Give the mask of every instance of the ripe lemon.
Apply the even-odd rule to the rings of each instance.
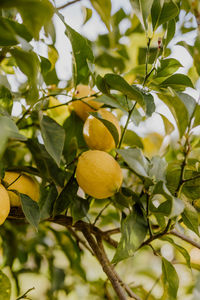
[[[10,209],[10,201],[9,196],[7,191],[1,183],[0,186],[0,225],[3,224],[9,213]]]
[[[84,192],[93,197],[99,199],[103,199],[111,196],[115,194],[119,189],[122,183],[123,179],[122,171],[119,165],[113,157],[109,154],[103,151],[95,150],[90,150],[83,153],[79,158],[77,166],[76,174],[76,178],[79,185],[84,191]]]
[[[144,146],[144,147],[143,151],[146,156],[150,158],[153,156],[158,154],[162,144],[163,140],[163,136],[162,136],[158,133],[154,132],[149,134],[144,138],[143,137],[142,142]]]
[[[27,195],[33,200],[37,202],[39,199],[39,185],[35,179],[29,175],[23,174],[25,173],[7,171],[3,180],[8,184],[7,190],[9,195],[11,206],[17,206],[17,207],[21,206],[21,204],[20,197],[14,192],[10,190],[15,190],[19,192]]]
[[[47,110],[47,115],[52,118],[58,123],[61,125],[63,125],[64,122],[69,115],[69,110],[67,106],[65,105],[61,106],[60,106],[50,109]],[[57,106],[58,105],[62,104],[57,98],[53,97],[49,97],[49,107]]]
[[[69,106],[70,110],[74,110],[77,115],[78,115],[84,122],[89,115],[89,111],[90,112],[94,111],[100,108],[103,104],[93,100],[95,98],[93,97],[88,97],[90,98],[85,98],[81,99],[84,101],[79,100],[73,101]],[[86,97],[91,95],[95,93],[91,88],[85,85],[78,85],[75,94],[75,96],[78,98]],[[84,102],[88,103],[90,105],[85,104]]]
[[[116,147],[115,142],[112,135],[111,134],[104,124],[99,120],[91,115],[90,115],[85,122],[83,129],[83,135],[85,140],[87,144],[90,149],[93,149],[105,151],[109,151],[114,148]],[[121,133],[121,131],[120,126],[116,117],[110,112],[103,108],[98,110],[99,115],[100,114],[102,118],[107,120],[111,122],[117,129],[120,139]]]

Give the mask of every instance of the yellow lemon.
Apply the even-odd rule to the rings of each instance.
[[[144,138],[143,137],[142,142],[144,146],[144,147],[143,151],[146,156],[150,158],[155,155],[159,154],[159,151],[163,141],[163,136],[155,132],[153,133],[151,133]]]
[[[0,225],[3,224],[9,213],[10,209],[10,201],[8,193],[4,186],[1,183],[0,186]]]
[[[61,125],[63,125],[64,122],[69,115],[69,110],[67,106],[65,105],[61,106],[60,106],[50,109],[47,110],[47,115],[52,118],[56,121]],[[49,97],[49,107],[57,106],[62,104],[57,98],[53,97]]]
[[[77,115],[78,115],[84,122],[89,115],[89,111],[90,112],[94,111],[100,108],[103,104],[93,100],[95,98],[93,97],[88,97],[90,98],[85,98],[81,99],[84,101],[79,100],[73,101],[69,106],[70,110],[74,110]],[[89,96],[95,93],[89,86],[83,85],[78,85],[75,94],[76,98],[80,98]],[[86,104],[87,102],[88,104],[88,105]]]
[[[39,199],[39,185],[35,179],[29,175],[27,175],[23,173],[17,172],[7,171],[3,180],[8,184],[7,189],[9,195],[11,206],[17,206],[17,207],[21,206],[21,204],[20,197],[14,192],[10,190],[15,190],[19,192],[27,195],[33,200],[37,202]]]
[[[91,115],[90,115],[85,122],[83,129],[83,132],[84,138],[89,148],[92,149],[100,150],[105,151],[109,151],[114,148],[116,147],[115,142],[112,135],[111,134],[104,124],[99,120]],[[120,126],[116,117],[110,112],[103,108],[98,110],[98,112],[101,116],[102,118],[107,120],[111,122],[117,129],[120,139],[121,133],[121,131]]]
[[[119,189],[122,183],[123,179],[122,171],[119,165],[113,157],[109,154],[103,151],[95,150],[90,150],[83,153],[79,158],[77,166],[76,174],[76,178],[79,185],[84,191],[84,192],[93,197],[99,199],[103,199],[111,196],[115,194]]]

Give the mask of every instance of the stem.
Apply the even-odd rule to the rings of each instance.
[[[190,238],[181,233],[180,233],[175,230],[172,230],[166,234],[170,234],[176,236],[190,244],[199,249],[200,249],[200,244],[194,241]]]
[[[63,9],[66,7],[81,1],[82,0],[74,0],[72,1],[71,1],[59,7],[57,7],[58,10]]]
[[[151,38],[148,37],[147,46],[146,56],[145,67],[145,75],[144,80],[142,86],[143,84],[143,88],[145,84],[147,79],[150,75],[148,77],[148,68],[149,56],[149,52],[150,48]]]
[[[33,286],[32,288],[28,289],[24,294],[16,299],[17,300],[24,299],[22,298],[27,299],[27,294],[31,291],[35,289]]]
[[[101,210],[98,214],[93,223],[94,227],[95,226],[98,220],[104,211],[110,204],[110,202],[108,202]]]
[[[120,149],[121,146],[126,132],[130,119],[134,109],[137,103],[138,102],[135,102],[131,110],[129,110],[128,115],[128,117],[124,128],[122,134],[117,148]]]

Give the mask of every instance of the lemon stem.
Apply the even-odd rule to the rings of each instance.
[[[134,109],[137,103],[138,102],[135,102],[132,108],[131,109],[130,111],[129,109],[128,115],[125,126],[124,127],[119,143],[117,149],[120,149],[125,135],[130,119]]]

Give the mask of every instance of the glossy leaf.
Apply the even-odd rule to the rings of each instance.
[[[185,208],[182,214],[182,218],[184,223],[188,228],[194,232],[199,236],[199,227],[198,229],[199,223],[198,218],[198,214],[196,210],[190,203],[186,202],[185,204]]]
[[[46,24],[50,20],[53,15],[54,11],[53,5],[47,0],[12,0],[6,1],[8,0],[2,0],[0,4],[0,8],[17,8],[20,13],[25,25],[29,31],[34,37],[34,38],[38,39],[39,35],[39,31],[41,30],[42,26]]]
[[[74,84],[75,86],[82,82],[83,83],[87,83],[91,72],[89,67],[89,63],[91,63],[92,64],[94,59],[92,50],[86,38],[85,38],[69,26],[69,25],[65,24],[66,26],[66,34],[71,42],[73,55],[73,78]]]
[[[117,129],[115,125],[111,122],[107,120],[102,118],[100,113],[96,112],[92,113],[89,113],[93,116],[101,122],[102,122],[104,126],[108,129],[112,136],[115,142],[116,147],[117,146],[119,142],[119,134]]]
[[[165,23],[173,19],[178,15],[179,11],[178,6],[171,0],[166,2],[165,0],[162,6],[161,5],[160,0],[154,0],[154,2],[152,6],[151,13],[153,29],[156,30],[156,28]]]
[[[171,87],[178,90],[185,89],[187,87],[195,88],[194,87],[192,83],[192,82],[189,77],[183,74],[177,74],[179,73],[172,75],[168,78],[162,82],[160,84],[161,87]]]
[[[165,103],[170,110],[175,120],[179,131],[180,137],[184,134],[186,129],[188,125],[189,120],[189,116],[188,111],[184,104],[179,97],[175,94],[173,96],[170,94],[158,94],[159,98]]]
[[[120,75],[114,74],[106,74],[104,77],[104,78],[106,82],[110,87],[112,89],[117,90],[121,92],[129,98],[136,101],[143,107],[144,107],[144,101],[143,96],[139,90],[133,86],[129,85]]]
[[[134,12],[139,18],[141,23],[146,30],[147,30],[148,24],[148,17],[150,13],[153,0],[131,0],[131,4],[133,8]]]
[[[55,185],[52,184],[51,186],[43,190],[41,194],[41,197],[39,205],[40,209],[40,220],[43,220],[48,218],[52,215],[53,211],[53,207],[54,203],[56,200],[58,193],[56,188]]]
[[[39,207],[37,202],[32,200],[30,197],[24,194],[20,194],[21,202],[22,205],[22,209],[27,220],[31,225],[37,229],[40,219],[40,212]]]
[[[45,147],[48,152],[56,162],[58,166],[60,163],[61,158],[64,145],[65,137],[65,132],[63,128],[56,122],[52,119],[47,116],[43,116],[40,122],[41,132],[44,142]]]
[[[26,51],[19,48],[16,48],[10,51],[13,56],[14,57],[19,68],[24,74],[28,77],[29,87],[27,98],[30,102],[35,102],[38,98],[38,86],[37,88],[38,82],[38,77],[40,69],[40,63],[38,57],[35,52],[31,51]]]
[[[174,267],[169,261],[164,258],[162,258],[162,268],[163,278],[164,290],[167,291],[167,292],[169,299],[174,300],[178,299],[177,298],[177,294],[179,285],[179,279],[176,271]]]
[[[92,0],[90,1],[92,5],[100,16],[102,20],[106,26],[109,31],[111,30],[111,0]]]
[[[116,263],[124,259],[134,255],[135,252],[144,240],[147,233],[147,225],[146,220],[140,211],[134,209],[132,213],[126,217],[126,218],[122,223],[121,233],[122,233],[120,241],[113,259],[111,262]]]
[[[7,18],[0,17],[0,46],[12,46],[20,43],[20,39],[17,37],[19,36],[27,41],[30,41],[32,38],[31,34],[28,31],[24,25],[14,21]]]
[[[130,148],[128,149],[118,149],[117,152],[118,153],[121,155],[123,159],[134,172],[138,175],[144,177],[148,177],[148,173],[147,175],[148,170],[148,166],[149,164],[145,157],[143,155],[140,149],[134,148]]]
[[[78,186],[77,182],[74,180],[74,176],[72,175],[70,179],[64,187],[56,200],[55,204],[54,205],[53,214],[54,216],[59,214],[60,213],[61,213],[70,206],[71,202],[72,204],[73,202],[77,196]]]

